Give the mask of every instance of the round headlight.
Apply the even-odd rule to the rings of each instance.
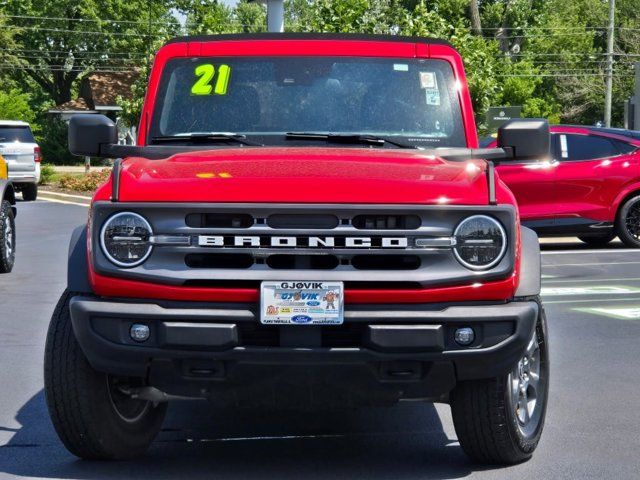
[[[483,270],[495,266],[503,257],[507,247],[507,239],[505,231],[501,224],[496,219],[483,215],[475,215],[462,220],[454,231],[455,242],[454,253],[458,261],[464,266],[472,270]]]
[[[107,258],[113,263],[121,267],[134,267],[144,262],[151,252],[152,246],[149,240],[153,233],[150,224],[141,216],[135,213],[129,212],[121,212],[110,217],[105,223],[101,231],[100,238],[102,249]]]

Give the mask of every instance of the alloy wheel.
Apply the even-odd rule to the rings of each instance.
[[[534,334],[528,345],[525,353],[508,376],[508,384],[510,388],[510,405],[517,421],[518,427],[523,435],[528,435],[537,428],[543,408],[542,402],[545,397],[542,389],[546,387],[542,375],[546,375],[546,371],[541,362],[541,351],[537,333]]]
[[[630,236],[634,238],[635,240],[640,241],[640,201],[637,201],[631,205],[628,210],[624,222],[625,228]]]
[[[12,258],[14,247],[14,234],[11,220],[9,216],[6,216],[4,220],[4,228],[3,228],[5,236],[5,255],[7,262]]]

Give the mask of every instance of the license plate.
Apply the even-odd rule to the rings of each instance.
[[[297,325],[338,325],[343,323],[343,311],[344,299],[342,282],[292,281],[270,281],[261,283],[261,305],[260,320],[262,324]]]

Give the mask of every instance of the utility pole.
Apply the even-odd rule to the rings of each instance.
[[[273,32],[280,33],[284,32],[284,0],[249,0],[250,2],[267,4],[267,26],[269,32]]]
[[[605,94],[605,110],[604,117],[605,127],[611,127],[611,121],[612,99],[613,75],[613,63],[614,33],[615,5],[615,0],[609,0],[608,28],[607,31],[607,58],[606,71]]]

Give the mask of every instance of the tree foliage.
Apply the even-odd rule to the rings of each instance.
[[[29,103],[30,99],[29,95],[15,88],[6,91],[0,90],[0,120],[4,119],[13,120],[19,120],[28,122],[32,122],[35,118],[34,111]]]
[[[166,32],[167,36],[177,31],[177,21],[169,12],[172,3],[168,0],[55,0],[5,0],[0,12],[12,20],[13,25],[7,24],[7,29],[14,31],[13,40],[20,45],[20,53],[14,56],[15,76],[27,89],[33,82],[57,104],[61,104],[72,99],[72,93],[78,77],[95,68],[121,70],[123,66],[128,68],[132,61],[144,61],[143,56],[153,49],[153,40],[158,37],[158,32]],[[3,64],[9,60],[3,59]]]

